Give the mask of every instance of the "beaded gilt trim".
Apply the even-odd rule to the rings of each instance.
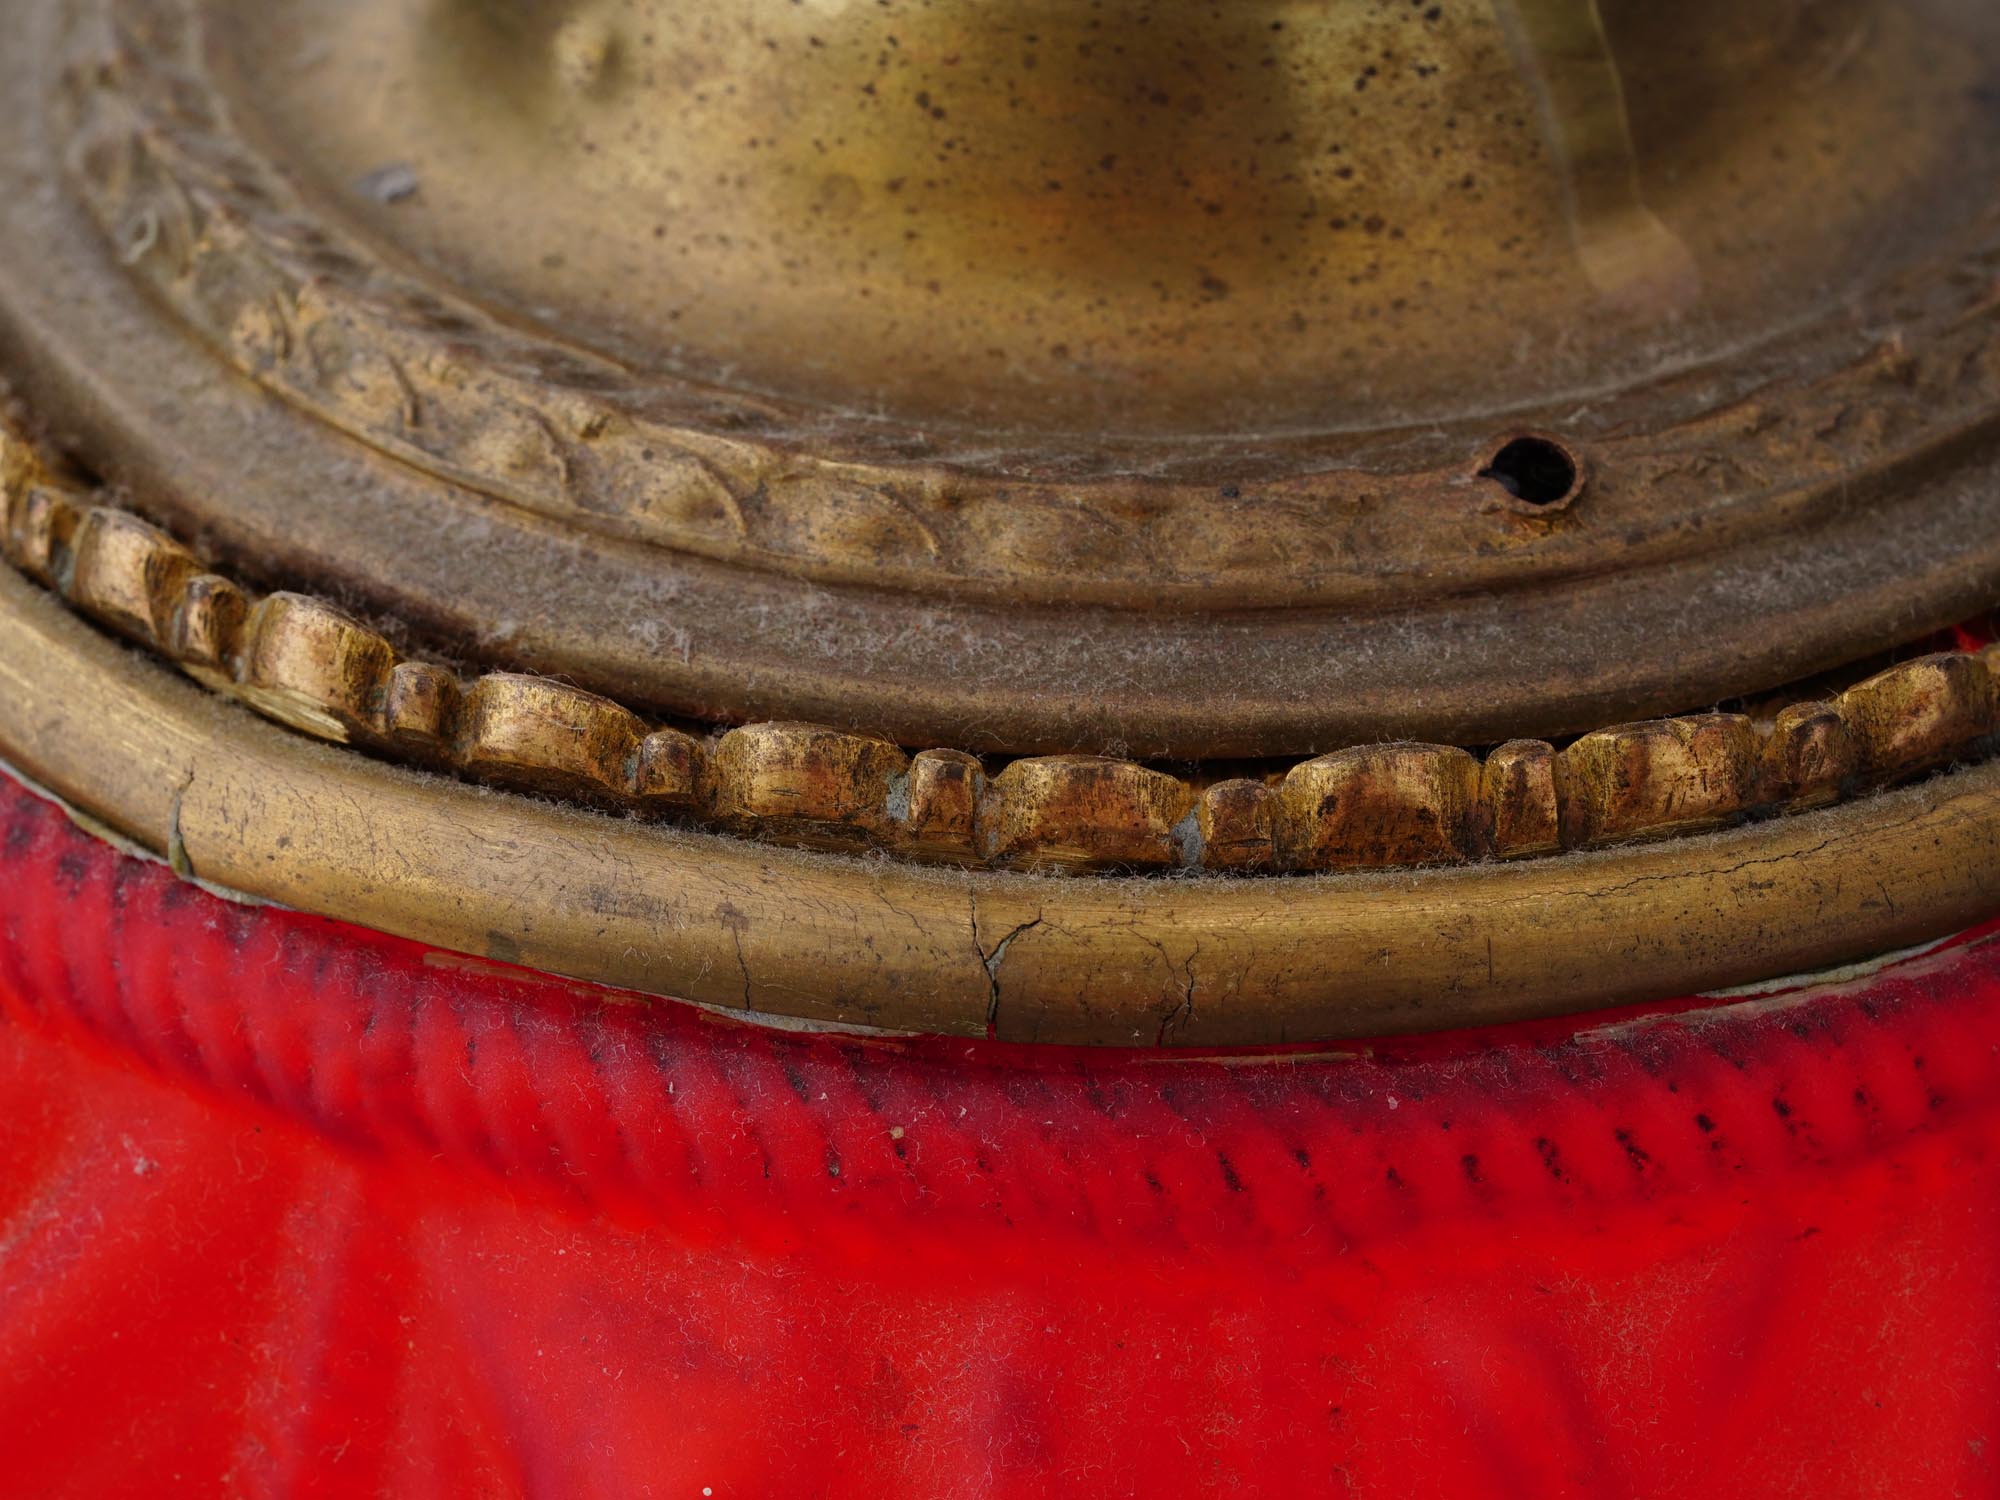
[[[1081,870],[1189,870],[1257,874],[1443,865],[1550,854],[1716,828],[1748,817],[1819,807],[1986,751],[2000,728],[2000,647],[1908,659],[1826,700],[1793,703],[1767,718],[1716,712],[1613,726],[1584,735],[1560,750],[1543,741],[1512,740],[1479,757],[1452,745],[1393,743],[1341,748],[1262,778],[1199,780],[1104,756],[1062,755],[1015,759],[990,776],[980,758],[951,748],[908,752],[885,738],[808,723],[755,723],[704,736],[644,719],[616,702],[553,679],[510,672],[472,674],[401,656],[388,639],[321,599],[287,591],[258,596],[211,571],[174,537],[67,478],[20,433],[0,427],[0,550],[15,567],[93,619],[165,658],[200,683],[300,732],[478,782],[817,848],[880,848],[917,859],[998,867]]]

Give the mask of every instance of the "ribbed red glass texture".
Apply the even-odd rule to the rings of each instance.
[[[0,1494],[26,1496],[244,1495],[826,1497],[1213,1495],[1791,1497],[1993,1495],[2000,1486],[2000,946],[1984,931],[1861,980],[1766,998],[1288,1055],[1200,1058],[784,1034],[453,956],[331,921],[228,903],[80,833],[49,803],[0,784]]]

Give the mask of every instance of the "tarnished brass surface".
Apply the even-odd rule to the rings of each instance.
[[[1834,809],[1670,843],[1464,870],[1216,881],[1103,880],[931,869],[791,850],[620,820],[414,774],[287,734],[115,644],[11,571],[0,570],[0,740],[14,765],[79,808],[216,885],[453,948],[646,991],[773,1015],[1030,1041],[1212,1045],[1364,1036],[1566,1011],[1759,979],[1868,955],[1954,930],[2000,905],[2000,764],[1991,763]]]
[[[126,0],[112,14],[209,16],[206,68],[244,135],[306,185],[304,199],[450,283],[646,373],[684,377],[820,413],[803,445],[923,444],[942,457],[1004,445],[1042,470],[1107,469],[1151,443],[1151,466],[1240,479],[1270,465],[1259,441],[1367,432],[1377,446],[1463,457],[1439,431],[1651,383],[1825,314],[1822,290],[1879,272],[1913,247],[1881,243],[1885,212],[1934,219],[1948,174],[1993,161],[1992,143],[1964,136],[1993,58],[1969,7],[1852,0],[1512,0],[1411,5],[1294,0],[796,4],[789,0],[291,0],[212,0],[190,7]]]
[[[1191,759],[1318,752],[1385,737],[1487,743],[1702,707],[1905,640],[1990,602],[2000,575],[1993,450],[2000,209],[1962,184],[1992,176],[2000,16],[1968,0],[1658,8],[1544,0],[1402,9],[1304,3],[1077,12],[1070,7],[514,6],[393,1],[260,7],[209,0],[24,0],[0,80],[25,106],[0,124],[0,347],[67,444],[165,518],[264,575],[328,588],[492,667],[554,673],[641,707],[711,719],[789,718],[999,753],[1106,752]],[[1530,429],[1568,453],[1580,478],[1545,505],[1511,493],[1489,466]],[[232,367],[309,418],[216,380]]]

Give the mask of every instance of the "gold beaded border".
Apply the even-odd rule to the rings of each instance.
[[[212,571],[175,538],[68,477],[20,431],[0,426],[0,551],[17,569],[93,619],[163,657],[197,680],[300,732],[489,784],[819,848],[873,848],[940,863],[1043,870],[1187,870],[1256,874],[1433,866],[1551,854],[1713,829],[1750,817],[1818,807],[1987,751],[2000,728],[2000,646],[1902,661],[1827,700],[1793,703],[1767,719],[1713,712],[1595,730],[1559,750],[1544,741],[1511,740],[1479,758],[1456,746],[1396,742],[1339,749],[1266,777],[1197,781],[1124,760],[1079,754],[1020,758],[990,777],[977,756],[947,748],[908,753],[886,738],[800,722],[751,723],[706,738],[647,721],[618,703],[553,679],[504,671],[472,675],[400,655],[388,639],[320,599],[287,591],[258,596]]]

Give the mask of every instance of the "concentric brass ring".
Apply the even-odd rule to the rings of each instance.
[[[650,724],[625,706],[553,679],[505,672],[462,675],[445,664],[404,656],[387,636],[314,596],[283,590],[260,597],[212,570],[174,537],[102,499],[17,426],[0,417],[0,556],[83,612],[217,691],[301,732],[434,770],[595,807],[811,847],[880,850],[931,862],[1038,870],[1184,870],[1260,875],[1530,858],[1692,832],[1825,806],[1985,752],[2000,732],[2000,646],[1911,656],[1823,697],[1779,690],[1748,713],[1706,713],[1600,728],[1563,747],[1517,738],[1477,756],[1462,747],[1412,742],[1356,746],[1256,775],[1202,771],[1191,777],[1109,756],[1018,757],[992,775],[978,756],[944,746],[907,754],[890,740],[807,723],[756,723],[704,736],[696,725]]]
[[[620,820],[414,774],[285,733],[108,640],[19,576],[0,569],[0,744],[21,772],[184,870],[221,887],[468,952],[602,982],[775,1017],[1044,1042],[1223,1045],[1369,1036],[1550,1014],[1735,984],[1869,955],[1959,929],[2000,906],[2000,764],[1990,763],[1829,810],[1661,844],[1460,870],[1217,881],[1094,879],[939,870],[857,857],[814,854]]]

